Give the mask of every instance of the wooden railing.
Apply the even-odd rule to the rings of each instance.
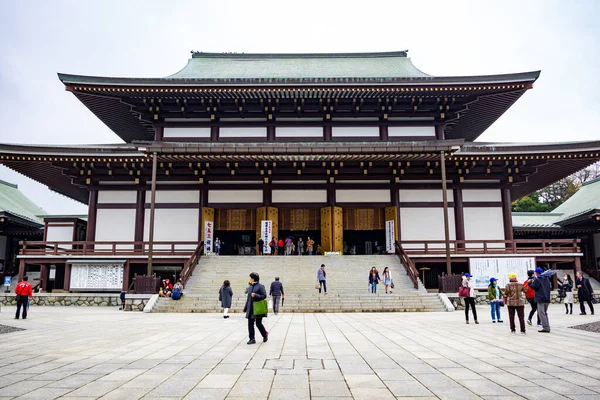
[[[149,242],[125,241],[117,241],[113,242],[105,241],[90,242],[82,241],[21,241],[19,254],[31,256],[96,256],[100,257],[105,256],[148,256],[148,252]],[[198,242],[194,241],[184,242],[168,242],[154,241],[152,255],[155,256],[188,257],[194,253],[194,249],[198,246]]]
[[[586,262],[581,264],[582,273],[583,272],[587,274],[591,277],[597,281],[600,281],[600,271],[595,265],[593,261],[588,261]]]
[[[201,242],[197,247],[193,254],[191,256],[186,262],[180,274],[180,278],[185,288],[187,281],[192,274],[204,251],[204,242]]]
[[[419,275],[415,265],[403,248],[399,241],[395,241],[395,248],[396,252],[403,266],[405,267],[407,274],[411,280],[415,289],[419,289]]]
[[[519,239],[515,240],[450,240],[450,254],[459,254],[463,255],[478,254],[552,254],[579,253],[581,251],[578,245],[581,239],[552,239],[548,240],[528,239]],[[400,243],[406,253],[410,255],[444,255],[446,252],[445,240],[411,241],[401,241]]]

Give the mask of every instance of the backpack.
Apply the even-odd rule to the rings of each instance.
[[[179,285],[175,285],[172,292],[171,297],[174,300],[179,300],[181,297],[181,286]]]
[[[15,294],[20,295],[22,295],[24,291],[28,286],[28,283],[24,282],[22,282],[18,284],[17,285],[15,288]]]
[[[524,282],[523,286],[527,289],[526,296],[527,299],[533,299],[535,296],[535,291],[536,290],[529,288],[528,280]]]

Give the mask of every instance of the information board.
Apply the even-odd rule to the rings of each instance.
[[[72,264],[71,271],[70,290],[122,290],[123,284],[123,272],[124,268],[122,264],[108,264],[104,263],[100,264],[85,264]]]
[[[266,254],[271,254],[271,249],[269,245],[272,239],[272,220],[262,220],[261,223],[261,238],[263,241],[263,253]]]
[[[523,283],[527,278],[527,270],[535,270],[535,258],[470,258],[470,272],[475,282],[475,288],[480,289],[488,288],[490,278],[493,277],[498,280],[498,285],[503,288],[509,282],[508,273],[515,273],[519,282]]]

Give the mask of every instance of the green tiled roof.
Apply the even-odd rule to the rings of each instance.
[[[565,202],[554,210],[553,212],[563,214],[563,217],[558,220],[561,221],[565,221],[593,210],[600,209],[600,178],[584,183],[580,189],[571,197]]]
[[[560,228],[560,226],[554,223],[562,216],[562,214],[543,212],[512,212],[512,220],[513,228]]]
[[[17,185],[0,180],[0,212],[7,212],[22,218],[36,223],[43,224],[43,217],[46,213],[43,209],[38,206],[27,197],[19,190]]]
[[[309,54],[263,54],[209,53],[195,53],[183,69],[167,79],[277,79],[354,78],[362,79],[375,78],[425,78],[430,77],[416,68],[408,57],[405,51],[400,52],[380,53]]]

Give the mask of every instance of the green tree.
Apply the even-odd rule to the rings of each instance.
[[[550,210],[548,204],[540,203],[538,198],[534,195],[530,196],[525,196],[518,200],[512,203],[512,211],[517,212],[546,212]]]

